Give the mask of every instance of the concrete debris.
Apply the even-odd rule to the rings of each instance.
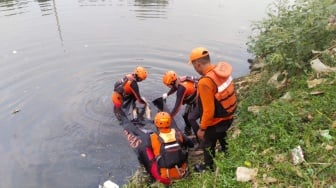
[[[253,180],[257,176],[258,170],[257,168],[249,169],[251,168],[242,167],[238,167],[236,171],[236,177],[237,181],[242,182],[247,182]]]

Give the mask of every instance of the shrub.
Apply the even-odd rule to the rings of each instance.
[[[271,64],[272,69],[281,70],[288,70],[291,74],[309,70],[309,60],[313,57],[312,50],[323,50],[329,47],[332,41],[336,39],[336,29],[327,29],[328,19],[331,15],[336,15],[336,0],[299,0],[294,3],[291,3],[287,0],[279,0],[269,6],[267,18],[252,24],[252,29],[257,34],[250,36],[248,44],[248,50],[255,55],[264,58],[268,64]]]

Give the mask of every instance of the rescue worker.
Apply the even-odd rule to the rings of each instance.
[[[160,112],[155,115],[154,121],[156,125],[161,132],[155,134],[153,130],[141,128],[125,117],[122,117],[121,125],[123,128],[124,135],[128,142],[130,147],[134,150],[140,163],[144,166],[147,172],[148,172],[152,179],[166,185],[171,184],[173,180],[182,178],[185,173],[186,169],[186,160],[187,162],[185,146],[194,147],[193,142],[180,132],[175,130],[173,127],[177,127],[174,120],[170,118],[169,114],[166,112]],[[162,169],[168,163],[164,161],[168,160],[174,169],[168,169],[167,173],[160,171],[166,171]],[[169,143],[164,143],[165,139]],[[164,149],[168,147],[168,151]],[[174,152],[169,152],[170,150]]]
[[[198,100],[201,116],[200,123],[200,127],[197,133],[199,139],[203,141],[204,163],[195,166],[195,170],[201,172],[208,168],[209,169],[214,170],[213,158],[215,155],[215,149],[217,141],[221,143],[222,150],[226,151],[226,132],[233,122],[234,117],[233,115],[236,109],[237,105],[233,79],[231,75],[232,73],[232,69],[231,65],[225,62],[219,62],[216,66],[211,63],[208,50],[202,47],[198,47],[191,51],[189,59],[189,64],[192,64],[196,72],[197,72],[202,76],[198,83]]]
[[[122,117],[126,117],[130,110],[130,107],[132,107],[132,111],[136,107],[135,102],[138,101],[141,105],[142,103],[143,107],[140,113],[140,117],[143,117],[144,112],[145,114],[145,109],[147,105],[146,101],[141,97],[138,85],[138,81],[139,83],[147,78],[147,72],[145,68],[140,66],[139,66],[137,67],[136,67],[133,73],[125,75],[125,77],[117,81],[114,86],[114,91],[112,94],[111,99],[114,105],[114,113],[117,119],[120,121],[122,120]]]
[[[158,168],[150,142],[150,135],[154,132],[151,130],[147,130],[141,129],[128,119],[126,117],[122,116],[121,126],[122,126],[124,130],[123,131],[124,135],[128,142],[130,147],[132,148],[136,155],[140,164],[143,165],[146,170],[149,174],[152,179],[161,183],[167,185],[171,184],[171,180],[167,178],[162,178],[159,173]]]
[[[150,135],[151,148],[152,148],[156,162],[158,167],[158,171],[162,179],[170,179],[171,181],[183,178],[186,174],[188,170],[188,156],[187,147],[195,147],[192,141],[177,129],[171,127],[172,119],[168,112],[158,112],[155,116],[154,123],[158,130],[158,132]]]
[[[199,79],[191,76],[186,76],[178,77],[175,71],[170,70],[165,73],[162,78],[163,84],[170,88],[168,92],[163,94],[162,98],[165,99],[171,94],[176,93],[176,99],[175,104],[170,114],[174,118],[179,111],[182,105],[186,104],[185,110],[182,117],[183,117],[185,123],[184,134],[188,136],[191,135],[191,127],[196,136],[198,130],[199,124],[198,126],[197,119],[199,118],[199,114],[191,113],[196,106],[197,84],[198,80]]]

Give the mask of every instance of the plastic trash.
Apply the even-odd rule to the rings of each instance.
[[[304,158],[303,152],[301,147],[300,145],[295,148],[291,150],[292,158],[294,166],[295,165],[299,164],[305,161]]]
[[[319,73],[322,72],[328,72],[332,71],[334,72],[336,71],[336,67],[330,67],[324,64],[320,61],[321,60],[317,58],[317,59],[312,60],[310,63],[313,70]]]
[[[320,133],[321,137],[322,136],[328,140],[332,139],[332,136],[329,134],[329,130],[321,130]]]
[[[119,188],[119,186],[115,183],[109,180],[108,180],[106,181],[105,181],[102,188]],[[99,187],[101,187],[100,185]]]
[[[251,162],[247,161],[244,161],[244,165],[247,167],[251,167],[252,166]]]

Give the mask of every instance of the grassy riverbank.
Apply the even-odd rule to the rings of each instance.
[[[336,1],[328,0],[310,0],[303,3],[297,3],[291,6],[284,1],[277,4],[275,13],[269,15],[269,18],[255,24],[259,34],[252,37],[249,43],[249,49],[256,57],[257,62],[252,68],[259,67],[258,70],[245,77],[236,79],[236,86],[239,97],[239,105],[236,115],[236,119],[228,134],[229,150],[227,156],[219,152],[216,157],[216,172],[197,173],[192,171],[185,179],[175,182],[171,187],[336,187],[336,69],[331,67],[336,67],[336,17],[333,23],[333,15],[336,15]],[[254,170],[254,174],[247,182],[237,181],[237,167],[244,167]],[[318,69],[311,64],[313,59],[324,63],[323,69]],[[302,161],[294,159],[299,155],[293,151],[300,146],[303,156]],[[131,183],[126,187],[144,187],[148,185]],[[198,157],[191,157],[191,163],[197,162]],[[151,187],[164,187],[159,184],[155,184]]]
[[[285,77],[276,84],[271,84],[270,79],[272,74],[264,70],[236,80],[240,100],[235,122],[233,127],[229,130],[228,135],[229,150],[227,156],[219,152],[216,158],[216,164],[217,168],[215,172],[197,173],[192,170],[192,164],[199,161],[201,156],[195,156],[191,151],[190,162],[191,170],[189,176],[182,180],[176,182],[170,187],[292,187],[336,187],[336,77],[336,72],[320,73],[319,74],[312,72],[306,75],[299,75],[291,78]],[[250,169],[256,169],[257,175],[247,182],[241,182],[237,181],[236,171],[238,167],[246,167]],[[126,187],[165,187],[159,183],[146,184],[146,176],[138,171],[132,182]],[[295,165],[292,157],[292,150],[298,146],[301,146],[304,157],[304,162]],[[316,85],[313,83],[321,83]]]

